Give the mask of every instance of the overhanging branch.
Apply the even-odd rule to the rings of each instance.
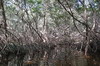
[[[72,12],[68,11],[65,6],[64,6],[60,0],[58,0],[59,3],[65,10],[74,20],[78,21],[78,22],[86,27],[88,26],[90,30],[90,28],[89,25],[84,22],[82,22],[76,18],[75,17]],[[68,4],[68,3],[67,2],[67,4]]]

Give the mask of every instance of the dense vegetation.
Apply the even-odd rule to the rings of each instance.
[[[65,65],[71,66],[79,66],[82,62],[75,60],[71,60],[76,57],[73,56],[79,55],[81,54],[86,56],[100,53],[100,1],[98,0],[0,0],[0,64],[2,64],[4,66],[67,66]],[[89,65],[85,65],[87,60],[83,59],[83,63],[81,66],[87,66]],[[80,62],[76,64],[78,65],[75,65],[75,62]],[[63,63],[64,65],[60,65]]]

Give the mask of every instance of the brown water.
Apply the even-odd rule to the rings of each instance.
[[[33,62],[27,63],[29,64],[24,66],[100,66],[100,58],[97,56],[86,56],[81,52],[74,52],[76,53],[72,53],[68,56],[63,56],[63,53],[61,58],[51,59],[50,60],[46,59],[40,61],[35,63],[36,62],[32,63]]]
[[[8,61],[10,60],[7,61],[9,62],[3,62],[6,61],[7,59],[3,59],[5,61],[2,61],[1,59],[0,64],[0,66],[100,66],[100,58],[99,53],[97,56],[97,54],[85,56],[84,53],[79,51],[75,50],[68,49],[64,47],[65,48],[58,48],[60,47],[57,48],[50,53],[50,50],[49,53],[45,53],[45,51],[43,56],[42,54],[44,53],[35,53],[35,56],[33,57],[29,56],[28,54],[24,57],[23,58],[20,54],[19,58],[14,55],[9,56],[9,59],[11,58],[13,60]],[[32,58],[34,58],[30,60],[29,57]],[[2,62],[1,64],[1,60]]]

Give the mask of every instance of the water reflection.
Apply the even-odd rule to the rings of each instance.
[[[44,51],[39,52],[41,51],[39,51],[34,53],[34,51],[32,51],[29,53],[23,54],[23,55],[21,54],[16,56],[15,54],[10,55],[6,58],[3,58],[0,62],[0,66],[100,66],[100,59],[99,54],[97,54],[85,56],[83,52],[82,51],[78,51],[74,49],[74,50],[69,47],[63,46],[57,46],[54,50],[50,51],[52,50]],[[3,61],[5,60],[6,62]],[[12,60],[9,60],[10,59]]]
[[[100,66],[99,60],[97,60],[97,58],[90,56],[85,56],[84,53],[78,51],[77,53],[76,51],[74,52],[78,54],[76,54],[70,53],[69,57],[68,55],[63,56],[63,54],[61,55],[62,57],[59,56],[59,58],[51,59],[46,60],[42,60],[36,63],[34,63],[30,62],[29,65],[25,65],[28,66]]]

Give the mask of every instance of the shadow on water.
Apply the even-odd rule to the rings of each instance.
[[[1,52],[0,59],[0,66],[100,66],[100,58],[99,54],[97,54],[85,56],[83,52],[75,50],[76,49],[72,50],[70,47],[66,46],[68,47],[64,46],[57,46],[54,48],[53,49],[50,47],[47,48],[47,46],[44,47],[44,46],[41,47],[37,45],[38,48],[34,47],[36,48],[34,50],[32,46],[33,46],[34,46],[35,45],[29,46],[26,47],[26,46],[19,48],[19,50],[16,50],[14,47],[14,49],[12,48],[13,51],[9,51],[11,50],[7,51],[5,48],[5,52],[4,50],[2,54]],[[30,48],[30,51],[26,50],[28,47]],[[18,47],[16,48],[18,49]],[[24,52],[25,51],[27,52]]]

